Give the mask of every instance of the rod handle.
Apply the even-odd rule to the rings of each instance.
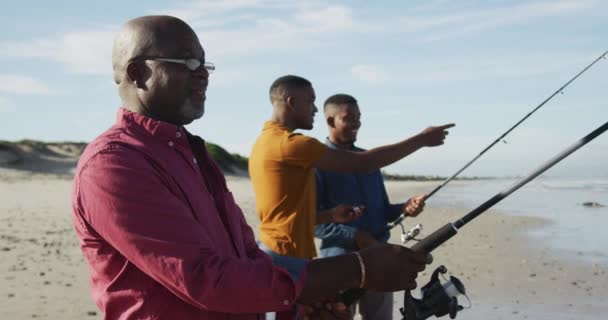
[[[448,223],[425,238],[412,247],[410,248],[415,251],[421,251],[429,253],[436,248],[449,239],[457,233],[457,229],[450,223]],[[340,294],[340,300],[347,306],[349,306],[358,300],[365,293],[365,289],[349,289]]]
[[[438,229],[411,247],[413,251],[429,253],[438,247],[452,237],[457,234],[457,228],[451,223],[449,223]]]
[[[339,300],[343,302],[346,306],[350,306],[362,297],[366,291],[365,289],[357,288],[353,288],[355,289],[350,289],[346,290],[339,295]]]

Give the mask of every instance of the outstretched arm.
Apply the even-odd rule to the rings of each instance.
[[[454,123],[435,127],[428,127],[420,133],[407,139],[397,143],[378,147],[362,152],[354,152],[350,151],[329,149],[317,160],[313,163],[315,167],[324,170],[338,172],[367,172],[379,169],[395,162],[413,153],[423,147],[432,147],[442,145],[446,136],[448,133],[447,129],[455,126]]]

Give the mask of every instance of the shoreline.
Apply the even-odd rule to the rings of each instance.
[[[598,262],[587,261],[588,252],[577,252],[556,248],[534,238],[530,233],[555,223],[551,219],[514,214],[490,209],[462,228],[458,234],[433,252],[435,260],[420,276],[419,287],[427,282],[431,272],[440,264],[445,264],[449,273],[461,279],[470,294],[474,309],[462,311],[466,319],[484,319],[488,318],[503,319],[603,319],[608,292],[608,258]],[[412,219],[412,223],[422,223],[424,227],[422,236],[427,235],[447,223],[457,220],[472,209],[465,206],[436,207],[430,201],[420,216]],[[436,185],[432,183],[412,183],[408,186],[387,182],[387,190],[391,199],[428,192]],[[394,228],[391,234],[391,243],[400,243],[399,228]],[[398,309],[402,303],[402,295],[395,299],[394,317],[400,316]],[[476,307],[483,309],[477,313]]]
[[[435,260],[418,278],[419,287],[427,282],[431,273],[438,264],[445,264],[449,272],[462,280],[473,303],[473,308],[459,312],[459,319],[602,319],[608,297],[608,263],[586,263],[586,253],[573,255],[545,247],[525,234],[550,223],[542,219],[518,216],[492,211],[485,214],[466,226],[458,235],[433,252]],[[70,204],[71,177],[60,175],[28,174],[2,169],[0,175],[0,244],[1,253],[0,305],[6,317],[12,319],[101,319],[100,313],[93,302],[88,285],[88,270],[83,258],[71,223]],[[468,212],[467,208],[436,206],[429,202],[420,217],[406,219],[406,223],[423,223],[423,236]],[[227,176],[228,185],[257,236],[258,232],[252,185],[247,177]],[[422,182],[386,182],[390,197],[396,202],[402,197],[428,192],[435,184]],[[391,243],[400,244],[399,227],[392,230]],[[397,320],[402,301],[398,293],[395,298],[394,310]]]

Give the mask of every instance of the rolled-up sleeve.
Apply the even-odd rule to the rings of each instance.
[[[292,307],[300,293],[304,279],[295,282],[284,269],[273,266],[270,258],[254,246],[253,234],[247,225],[242,226],[247,244],[247,257],[237,257],[226,253],[210,237],[201,224],[194,216],[188,203],[179,198],[168,186],[169,181],[154,165],[136,151],[124,148],[113,148],[96,154],[83,167],[77,179],[76,200],[80,208],[79,214],[86,223],[90,227],[136,267],[180,298],[195,307],[211,311],[230,313],[261,313],[269,311],[285,311]]]
[[[331,223],[327,224],[321,224],[315,226],[315,237],[333,244],[334,245],[349,248],[355,246],[355,237],[358,230],[357,228],[342,224]]]

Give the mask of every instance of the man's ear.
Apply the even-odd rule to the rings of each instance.
[[[295,111],[295,97],[293,96],[287,96],[285,99],[285,103],[287,107],[293,111],[294,109]]]
[[[134,84],[135,87],[140,88],[142,87],[145,81],[144,80],[143,71],[139,62],[130,62],[127,66],[126,72],[128,80],[130,83]]]
[[[328,126],[329,127],[331,128],[335,128],[335,118],[332,116],[330,116],[326,118],[326,122]]]

